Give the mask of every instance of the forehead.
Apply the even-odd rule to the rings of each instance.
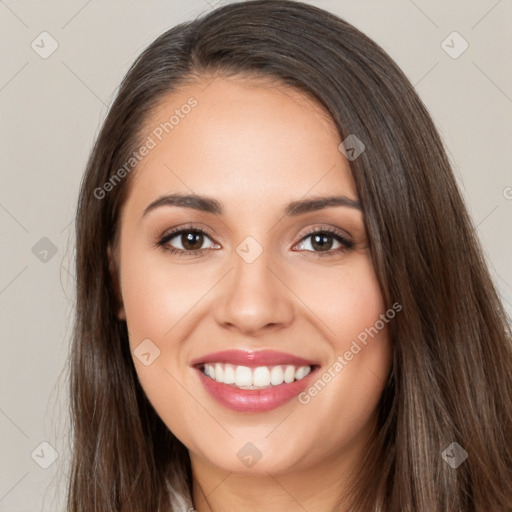
[[[348,162],[338,148],[341,141],[334,122],[323,108],[303,93],[281,84],[246,78],[232,77],[204,80],[184,86],[178,91],[166,96],[152,113],[144,128],[142,140],[152,140],[154,146],[138,165],[127,202],[140,212],[157,196],[174,192],[205,194],[218,198],[225,205],[228,214],[231,205],[234,212],[241,209],[253,211],[275,207],[308,196],[343,194],[352,199],[357,197]]]

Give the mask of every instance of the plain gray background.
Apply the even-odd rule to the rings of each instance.
[[[122,78],[135,57],[156,37],[169,28],[225,2],[172,0],[151,2],[82,0],[51,2],[0,0],[2,63],[0,70],[1,148],[0,219],[1,248],[0,289],[1,340],[0,357],[0,512],[63,511],[68,467],[67,364],[74,300],[74,214],[79,184],[91,146]],[[512,180],[510,150],[512,143],[512,38],[510,34],[512,7],[510,0],[448,1],[404,0],[382,1],[317,0],[308,2],[336,13],[370,36],[396,60],[414,85],[429,110],[443,138],[507,311],[512,315],[512,266],[510,252],[512,209]],[[59,46],[49,57],[52,44]]]

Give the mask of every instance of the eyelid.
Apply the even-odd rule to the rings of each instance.
[[[203,226],[199,226],[191,224],[184,224],[186,225],[181,225],[166,231],[158,237],[161,242],[164,239],[170,239],[177,235],[181,234],[183,232],[197,232],[206,234],[210,238],[214,239],[215,235],[207,228]]]
[[[331,225],[323,225],[319,224],[307,229],[301,236],[300,241],[312,234],[320,232],[323,233],[327,233],[338,236],[343,239],[347,242],[353,243],[352,239],[349,233],[345,231]]]

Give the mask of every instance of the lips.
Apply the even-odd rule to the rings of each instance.
[[[191,361],[192,366],[208,363],[224,363],[236,365],[241,365],[250,367],[283,365],[306,366],[314,366],[318,364],[314,361],[306,359],[289,354],[281,352],[269,350],[256,351],[250,352],[238,350],[227,350],[209,354]]]
[[[200,381],[212,398],[225,407],[238,412],[265,412],[276,408],[288,402],[303,391],[308,385],[320,366],[314,361],[281,352],[268,350],[252,352],[237,350],[228,350],[209,354],[194,360],[191,364],[196,370]],[[250,380],[250,374],[254,376],[263,374],[263,379],[255,379],[251,382],[239,378],[241,373]],[[236,378],[226,378],[225,368],[233,369],[236,374]],[[278,379],[265,379],[264,374],[269,371]]]

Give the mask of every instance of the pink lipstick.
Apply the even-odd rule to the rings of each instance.
[[[239,412],[265,412],[276,408],[288,402],[303,391],[309,384],[319,368],[318,364],[314,361],[281,352],[270,350],[265,350],[250,352],[239,350],[227,350],[206,355],[194,360],[191,364],[196,370],[200,381],[207,391],[217,402],[226,407]]]

